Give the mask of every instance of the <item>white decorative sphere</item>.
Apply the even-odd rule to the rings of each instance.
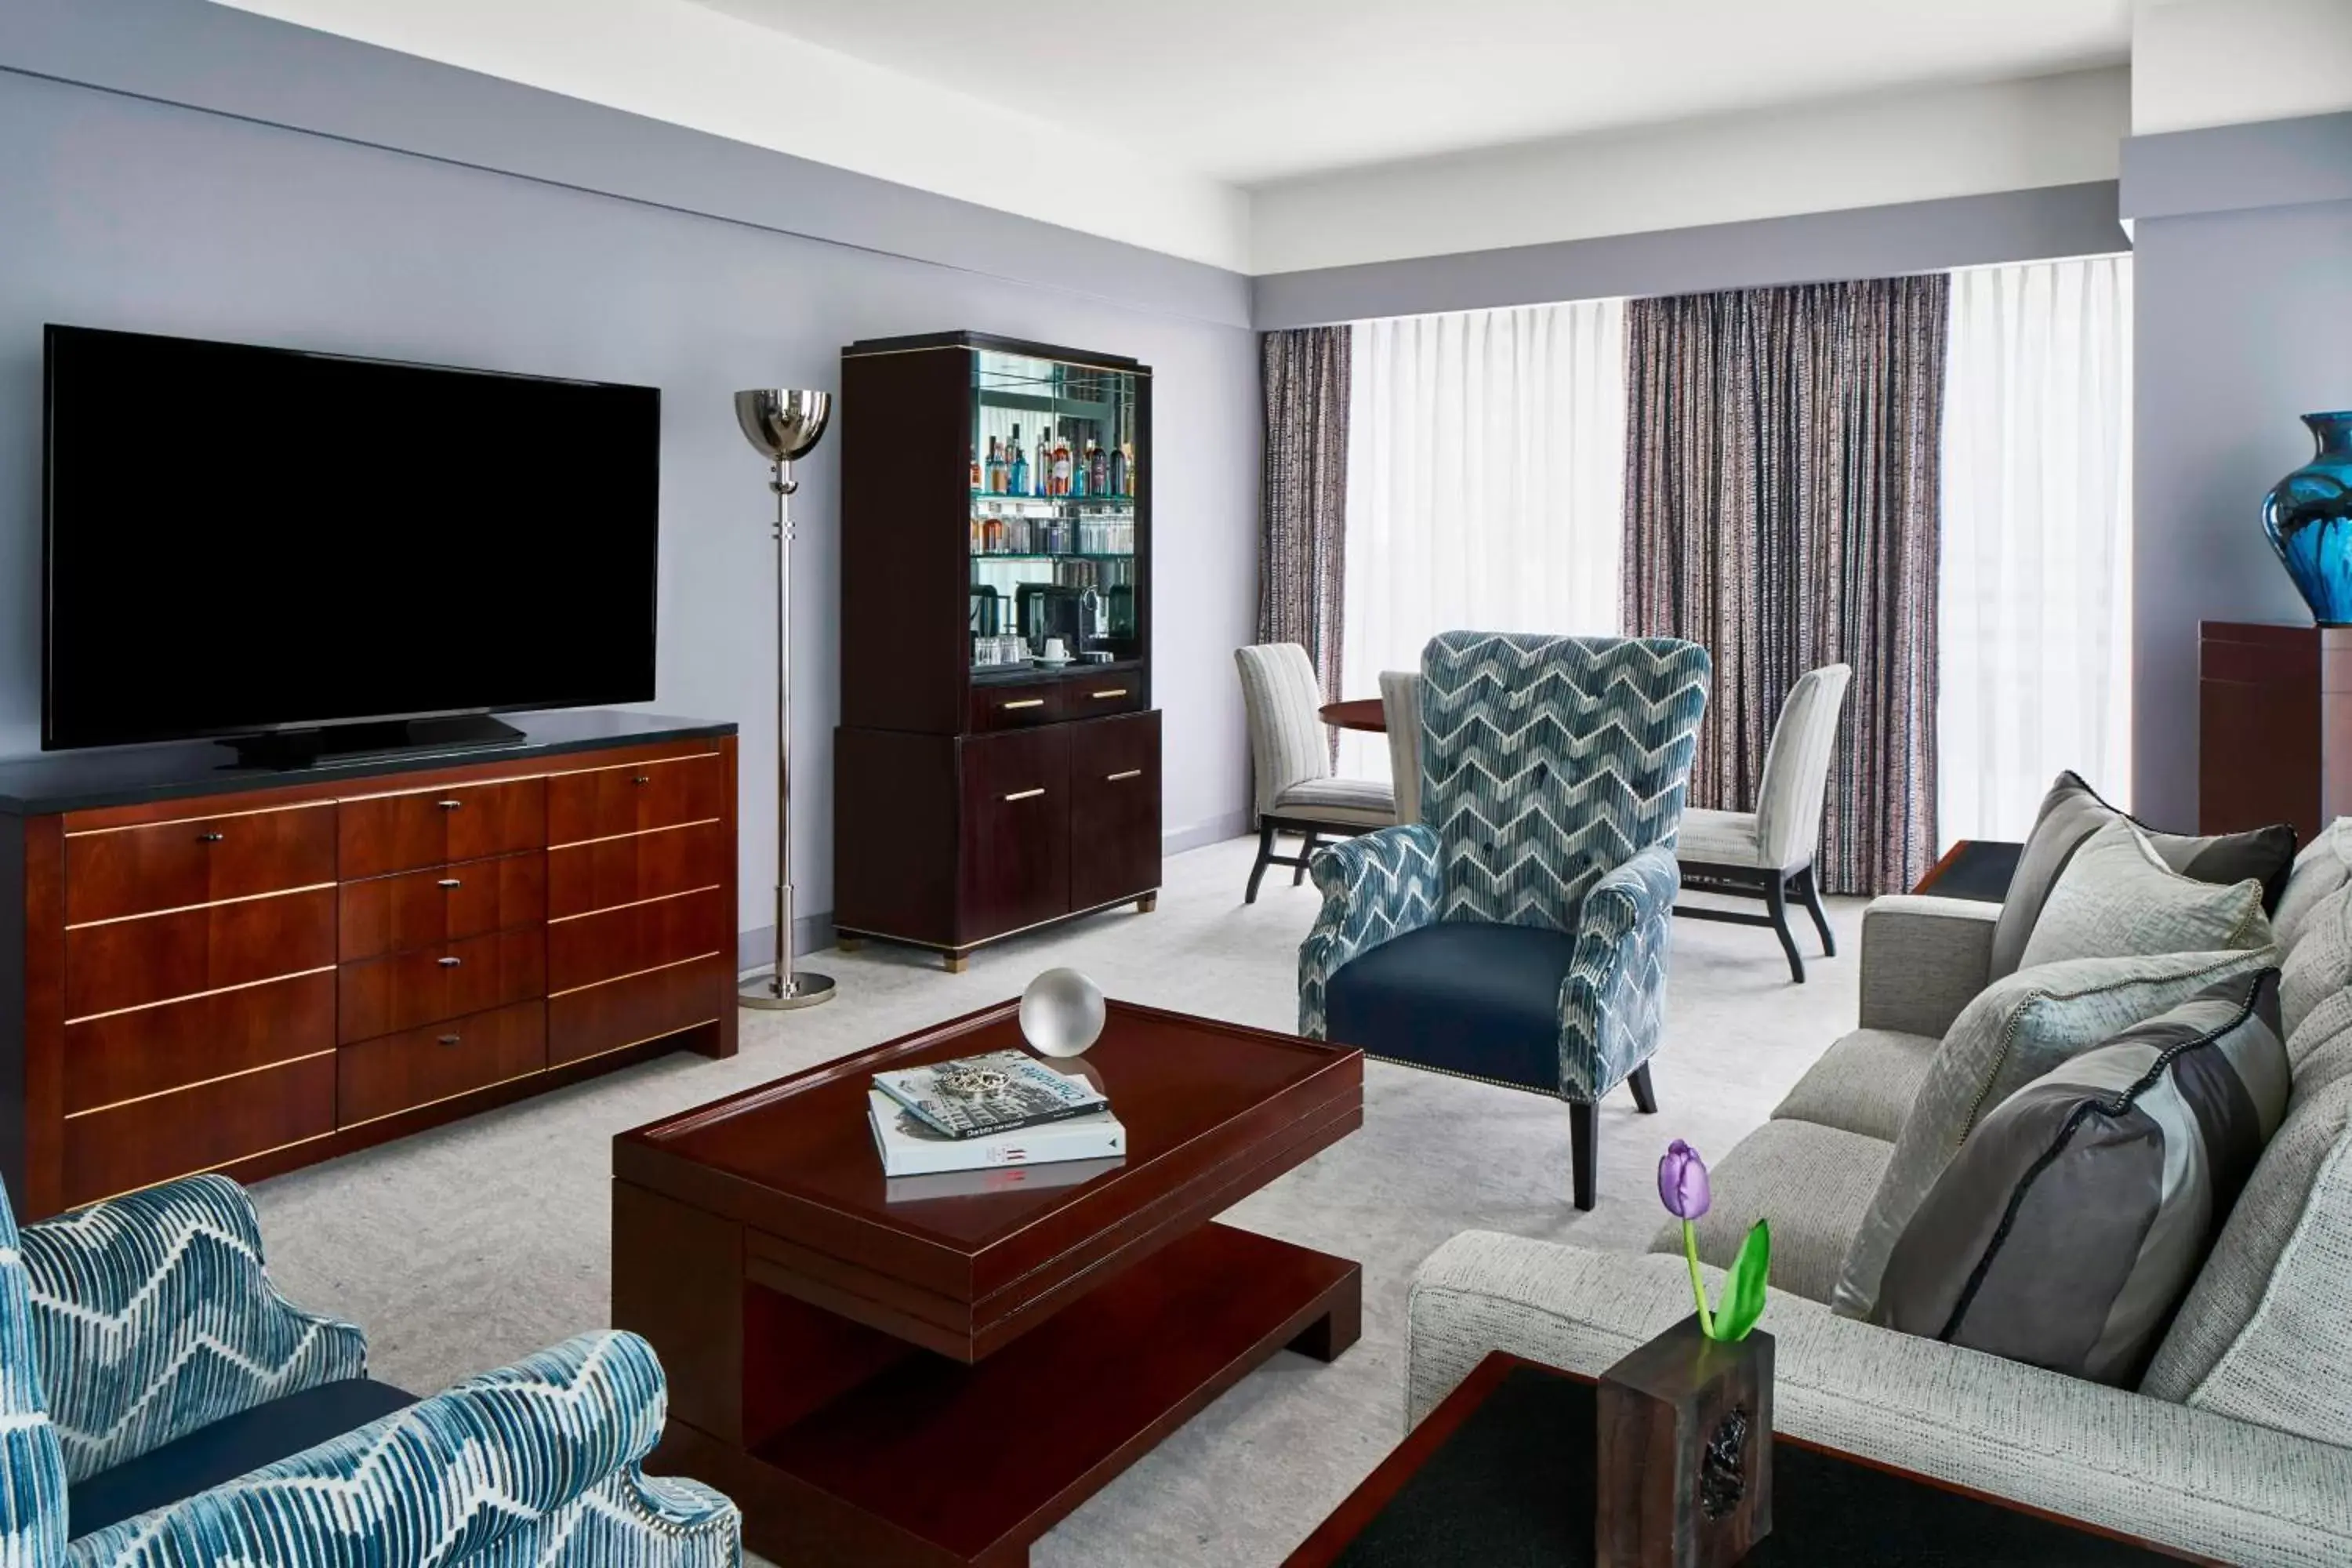
[[[1040,973],[1024,992],[1019,1011],[1020,1025],[1026,1042],[1042,1055],[1056,1058],[1076,1057],[1092,1046],[1099,1037],[1107,1019],[1104,994],[1087,976],[1072,968],[1055,968]]]

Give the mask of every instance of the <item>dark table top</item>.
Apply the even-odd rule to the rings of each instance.
[[[1955,842],[1913,889],[1913,893],[1996,903],[2004,902],[2008,888],[2024,847],[2022,842],[1962,839]]]
[[[1591,1380],[1498,1352],[1489,1356],[1288,1560],[1288,1568],[1579,1568],[1594,1563],[1597,1384]],[[2199,1560],[1784,1436],[1775,1438],[1771,1533],[1741,1562],[1746,1568],[2135,1568]]]
[[[1318,712],[1323,722],[1339,728],[1369,732],[1385,733],[1387,726],[1383,700],[1378,697],[1338,701],[1323,705]]]

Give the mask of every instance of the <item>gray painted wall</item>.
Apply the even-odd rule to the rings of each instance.
[[[2311,442],[2296,416],[2315,409],[2352,407],[2352,201],[2344,200],[2344,169],[2352,166],[2352,114],[2137,139],[2126,146],[2123,210],[2136,217],[2134,808],[2158,826],[2193,826],[2197,801],[2197,641],[2200,619],[2271,620],[2309,625],[2311,616],[2261,533],[2259,505],[2267,488],[2310,456]],[[2250,191],[2280,205],[2248,206]],[[2336,160],[2313,155],[2322,146],[2338,149]]]
[[[1241,830],[1246,746],[1229,649],[1251,637],[1255,606],[1256,363],[1247,329],[795,236],[661,205],[0,69],[0,755],[37,747],[40,325],[53,321],[660,385],[665,394],[659,710],[734,719],[744,728],[742,924],[768,924],[774,805],[757,760],[771,749],[766,471],[733,426],[729,395],[741,385],[838,384],[837,349],[858,337],[967,327],[1132,355],[1155,366],[1160,538],[1154,650],[1169,757],[1166,826],[1190,841]],[[837,440],[801,467],[794,647],[798,679],[795,871],[803,909],[830,910],[830,736],[837,704]],[[534,432],[517,432],[519,448],[547,463],[593,461]],[[512,89],[518,115],[550,96]],[[844,408],[841,419],[887,418],[887,409]],[[169,508],[171,475],[155,474],[157,505]]]

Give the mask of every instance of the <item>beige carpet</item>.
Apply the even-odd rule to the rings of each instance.
[[[1412,1267],[1454,1231],[1477,1226],[1637,1249],[1662,1221],[1652,1174],[1662,1145],[1677,1135],[1717,1155],[1751,1127],[1854,1016],[1859,900],[1834,900],[1841,957],[1820,962],[1806,932],[1811,983],[1793,986],[1769,931],[1683,920],[1675,930],[1667,1039],[1654,1065],[1661,1115],[1639,1118],[1622,1091],[1601,1110],[1601,1203],[1580,1216],[1568,1202],[1568,1116],[1554,1100],[1379,1064],[1369,1066],[1365,1128],[1229,1213],[1235,1222],[1362,1262],[1364,1338],[1333,1365],[1279,1354],[1064,1522],[1032,1554],[1041,1566],[1276,1563],[1396,1442],[1402,1430],[1403,1303]],[[1116,995],[1271,1027],[1295,1024],[1295,947],[1316,914],[1317,894],[1273,872],[1256,906],[1240,903],[1252,846],[1238,840],[1172,858],[1157,914],[1116,913],[982,952],[961,977],[902,949],[826,954],[813,963],[840,979],[840,999],[809,1013],[743,1016],[742,1053],[728,1063],[682,1054],[257,1187],[274,1275],[292,1299],[365,1326],[378,1378],[425,1392],[607,1321],[609,1139],[613,1133],[1015,994],[1042,967],[1075,964]]]

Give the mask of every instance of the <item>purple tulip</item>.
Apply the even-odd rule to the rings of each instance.
[[[1678,1139],[1672,1143],[1659,1164],[1658,1182],[1662,1202],[1670,1214],[1684,1221],[1694,1221],[1707,1213],[1711,1205],[1711,1191],[1706,1166],[1697,1152],[1685,1142]]]

